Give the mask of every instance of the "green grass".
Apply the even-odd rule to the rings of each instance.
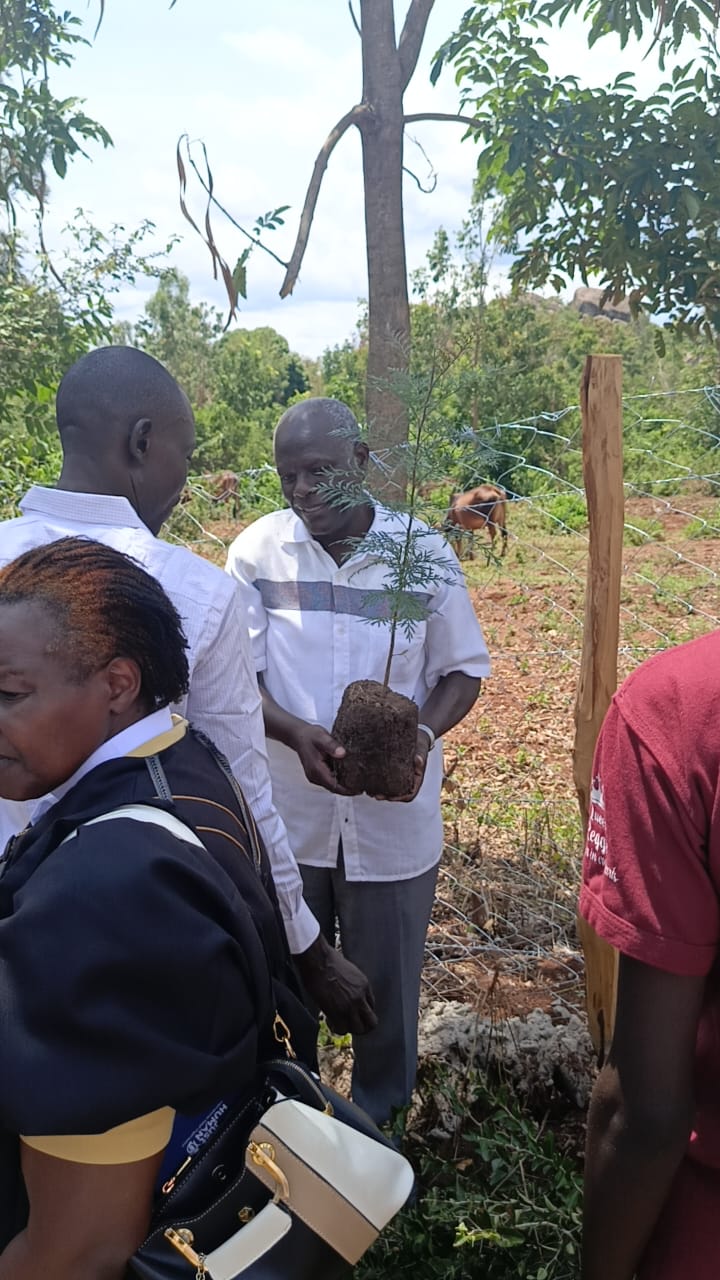
[[[503,1087],[489,1083],[479,1072],[469,1072],[459,1079],[437,1063],[427,1068],[420,1086],[424,1109],[420,1125],[406,1138],[405,1149],[418,1174],[419,1192],[417,1206],[400,1214],[358,1267],[357,1280],[470,1280],[577,1280],[581,1203],[580,1162],[575,1128],[563,1132],[557,1115],[552,1129],[545,1118],[522,1108]],[[442,1139],[436,1137],[438,1118],[447,1135]],[[434,1126],[432,1138],[427,1135],[428,1126]]]

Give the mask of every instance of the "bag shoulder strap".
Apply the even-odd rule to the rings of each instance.
[[[203,843],[192,829],[175,816],[162,809],[143,804],[127,804],[79,825],[88,826],[118,818],[126,818],[156,825],[170,832],[178,838],[197,847],[205,848]],[[61,842],[62,846],[75,836],[79,828],[75,828]]]

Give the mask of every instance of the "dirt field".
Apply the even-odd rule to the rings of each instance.
[[[581,967],[573,921],[580,854],[580,829],[572,775],[573,711],[581,650],[587,549],[586,533],[544,534],[539,510],[509,510],[510,544],[505,561],[463,561],[478,616],[484,627],[495,668],[474,710],[446,739],[445,811],[448,846],[446,869],[461,860],[452,896],[456,906],[466,886],[464,913],[484,947],[471,958],[449,962],[447,945],[442,964],[459,979],[455,992],[450,981],[432,984],[444,994],[466,999],[473,988],[481,1007],[491,1002],[499,1016],[539,1007],[551,1012],[556,999],[574,1004],[581,998]],[[671,500],[635,499],[627,503],[621,608],[619,670],[621,678],[652,652],[689,639],[720,623],[720,539],[691,535],[716,531],[715,504],[702,496]],[[440,905],[436,914],[436,932],[459,934],[459,919]]]
[[[472,713],[445,740],[444,812],[447,843],[429,942],[425,984],[427,998],[461,999],[498,1018],[539,1008],[549,1012],[581,1003],[582,965],[574,929],[574,904],[579,871],[580,829],[572,777],[573,709],[581,651],[587,550],[587,531],[554,532],[540,501],[508,507],[509,547],[504,560],[487,559],[480,534],[474,559],[463,561],[469,587],[490,648],[494,671]],[[692,493],[671,500],[640,498],[627,502],[622,592],[619,667],[621,677],[651,653],[720,625],[720,532],[714,500]],[[175,527],[175,535],[209,557],[222,562],[224,547],[240,526],[231,520],[205,519],[202,512]]]

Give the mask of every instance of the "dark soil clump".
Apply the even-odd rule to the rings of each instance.
[[[351,683],[346,689],[332,729],[332,736],[345,747],[347,755],[334,763],[335,773],[339,784],[352,794],[366,793],[390,798],[408,795],[413,789],[415,779],[414,762],[417,741],[418,707],[416,703],[375,681],[363,680]]]

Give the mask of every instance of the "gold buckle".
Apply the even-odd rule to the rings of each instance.
[[[292,1046],[291,1039],[291,1033],[289,1028],[279,1013],[276,1010],[273,1026],[273,1033],[277,1043],[282,1044],[287,1055],[290,1059],[296,1059],[296,1055]]]
[[[196,1268],[196,1278],[203,1277],[207,1274],[204,1262],[204,1255],[197,1253],[192,1247],[194,1240],[193,1232],[185,1228],[177,1230],[171,1227],[165,1230],[164,1235],[169,1242],[190,1264]]]
[[[248,1149],[254,1164],[264,1168],[269,1172],[276,1184],[276,1189],[273,1199],[273,1203],[277,1204],[281,1198],[285,1201],[289,1202],[290,1192],[289,1184],[286,1176],[275,1162],[275,1148],[269,1143],[257,1143],[253,1141],[248,1144]]]

